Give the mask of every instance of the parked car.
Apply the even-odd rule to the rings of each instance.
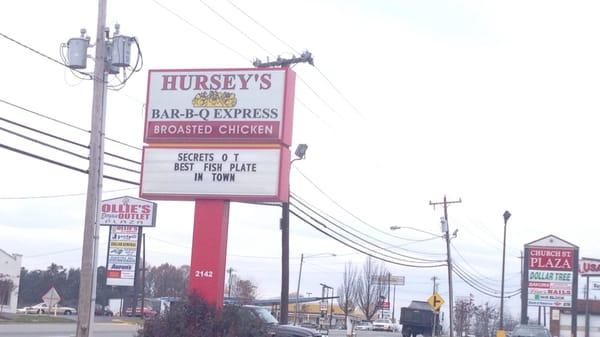
[[[97,304],[96,303],[95,310],[95,315],[98,316],[113,316],[114,313],[112,311],[109,306],[104,306]]]
[[[278,321],[271,314],[268,310],[262,307],[246,305],[241,308],[254,319],[262,321],[267,327],[269,332],[269,336],[276,337],[322,337],[321,333],[313,329],[304,328],[299,326],[287,325],[279,325]]]
[[[371,322],[365,321],[361,321],[363,322],[359,322],[355,325],[354,329],[360,331],[369,331],[373,330],[373,325]]]
[[[152,318],[156,316],[157,312],[153,309],[149,307],[143,307],[143,314],[144,318]],[[136,307],[135,314],[136,315],[133,315],[131,306],[130,308],[125,309],[125,312],[126,316],[130,317],[134,316],[139,317],[143,316],[142,315],[142,308],[140,307]]]
[[[25,310],[27,314],[54,314],[54,313],[62,315],[70,315],[77,314],[77,310],[75,308],[71,307],[55,305],[50,308],[46,303],[40,303],[30,307],[26,307]]]
[[[511,334],[512,337],[552,337],[548,329],[542,326],[538,325],[529,324],[527,325],[523,324],[521,325],[517,325],[513,330]]]
[[[373,326],[372,330],[375,331],[386,331],[393,332],[395,331],[395,327],[393,323],[390,319],[378,319],[373,322]]]

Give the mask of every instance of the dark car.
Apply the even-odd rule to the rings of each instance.
[[[110,308],[111,307],[105,306],[101,306],[103,305],[96,304],[95,309],[95,315],[98,316],[113,316],[114,314]]]
[[[243,306],[242,310],[246,312],[255,319],[259,320],[266,325],[270,336],[277,337],[321,337],[321,333],[315,330],[291,325],[279,325],[278,321],[274,318],[268,310],[262,307],[254,306]]]
[[[510,337],[552,337],[548,329],[542,326],[538,325],[528,325],[517,325],[513,330]]]

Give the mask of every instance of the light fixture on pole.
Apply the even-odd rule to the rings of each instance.
[[[390,226],[390,229],[393,230],[408,229],[420,232],[433,236],[437,237],[441,237],[441,235],[435,234],[418,228],[407,226]]]
[[[502,266],[501,290],[500,314],[499,329],[497,330],[496,337],[505,337],[505,334],[503,322],[504,290],[505,268],[505,260],[506,238],[506,234],[507,220],[511,217],[511,213],[506,210],[503,215],[504,223],[503,247]]]
[[[302,271],[303,262],[305,258],[310,258],[322,256],[331,256],[335,257],[337,255],[333,253],[320,253],[312,255],[306,256],[303,255],[305,254],[301,254],[300,266],[299,271],[297,287],[296,296],[296,300],[294,320],[294,324],[296,324],[299,318],[299,302],[300,286]]]
[[[289,288],[289,217],[290,213],[289,206],[289,185],[288,187],[288,201],[282,203],[281,231],[282,233],[282,262],[281,291],[280,314],[280,324],[285,325],[288,323]],[[295,154],[297,158],[293,159],[290,163],[290,167],[293,162],[297,160],[301,160],[305,158],[308,145],[306,144],[299,144],[296,149]]]

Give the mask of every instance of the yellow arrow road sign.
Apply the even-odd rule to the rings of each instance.
[[[443,298],[436,292],[434,294],[429,297],[427,301],[435,311],[438,311],[440,308],[445,302]]]

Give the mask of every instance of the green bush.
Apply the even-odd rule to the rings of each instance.
[[[172,304],[169,309],[153,318],[145,321],[143,329],[138,331],[138,337],[261,337],[268,336],[267,327],[247,310],[243,310],[240,306],[229,305],[224,307],[221,313],[218,313],[215,307],[208,304],[196,295],[191,295],[185,301]]]

